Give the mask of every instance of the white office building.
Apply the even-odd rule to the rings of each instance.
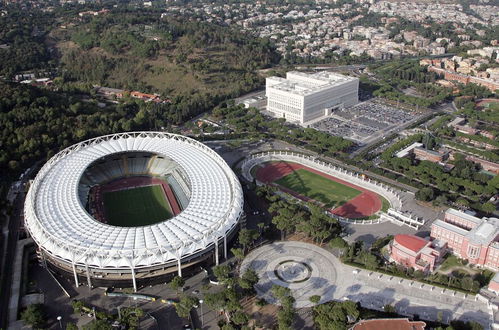
[[[359,79],[357,78],[325,71],[311,74],[293,71],[286,73],[286,78],[274,77],[266,78],[267,111],[271,112],[275,117],[284,118],[288,121],[302,124],[323,117],[330,115],[333,110],[354,105],[358,103],[358,91]]]

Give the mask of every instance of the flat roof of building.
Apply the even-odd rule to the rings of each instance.
[[[469,231],[461,228],[453,224],[446,222],[442,220],[435,220],[432,225],[432,226],[436,226],[441,227],[448,230],[452,231],[460,235],[465,236],[469,233]]]
[[[482,218],[482,223],[471,230],[468,235],[470,242],[483,245],[488,245],[495,240],[499,233],[499,219],[495,218]]]
[[[415,142],[410,145],[396,153],[395,156],[399,158],[401,158],[407,156],[414,148],[423,146],[423,144],[419,142]]]
[[[424,147],[415,147],[414,149],[415,153],[416,151],[420,151],[420,152],[436,156],[438,156],[439,157],[443,155],[440,152],[423,148]]]
[[[287,73],[286,78],[276,77],[272,77],[266,78],[279,82],[271,85],[270,88],[288,92],[302,96],[309,95],[328,88],[341,85],[347,82],[358,80],[358,78],[331,72],[323,71],[311,74],[297,71],[291,71]]]
[[[446,216],[448,214],[460,217],[464,219],[472,222],[478,225],[479,224],[482,222],[482,219],[464,212],[452,208],[448,208],[446,212]]]

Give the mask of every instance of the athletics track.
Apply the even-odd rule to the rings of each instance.
[[[287,162],[274,162],[265,164],[257,169],[256,174],[257,179],[262,182],[275,185],[273,182],[299,169],[304,169],[339,183],[353,188],[362,192],[360,194],[339,207],[328,211],[342,217],[354,219],[357,218],[362,218],[370,216],[382,209],[382,202],[379,195],[371,191],[322,172],[297,163]],[[310,199],[282,186],[278,186],[278,188],[296,197],[306,201],[310,200]]]

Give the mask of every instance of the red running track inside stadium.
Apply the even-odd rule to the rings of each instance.
[[[161,185],[169,203],[171,207],[173,215],[174,216],[178,215],[181,211],[179,205],[171,188],[167,183],[162,180],[157,178],[145,177],[129,177],[116,180],[101,186],[100,193],[102,194],[106,192],[119,191],[128,188],[136,188],[144,186]]]
[[[264,166],[257,169],[256,175],[258,180],[269,184],[273,184],[273,182],[299,169],[303,169],[312,172],[339,183],[353,188],[362,192],[361,193],[341,206],[328,211],[334,214],[347,218],[359,218],[371,216],[382,209],[382,201],[376,193],[345,181],[335,177],[297,163],[279,162],[269,163]],[[279,186],[280,189],[296,197],[309,202],[310,199],[282,186]]]

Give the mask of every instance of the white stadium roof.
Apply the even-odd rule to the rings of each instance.
[[[236,176],[222,158],[208,147],[194,140],[178,135],[156,132],[136,132],[110,135],[82,142],[65,149],[49,160],[37,175],[28,193],[25,204],[25,218],[26,226],[33,238],[41,248],[57,259],[76,265],[87,265],[91,267],[106,269],[127,268],[141,268],[164,264],[200,252],[226,235],[237,223],[243,209],[243,197],[240,184]],[[95,161],[109,154],[136,151],[150,152],[171,158],[184,170],[190,181],[191,193],[188,205],[180,214],[166,221],[143,227],[118,227],[99,222],[92,217],[82,205],[78,193],[80,179],[86,168]]]

